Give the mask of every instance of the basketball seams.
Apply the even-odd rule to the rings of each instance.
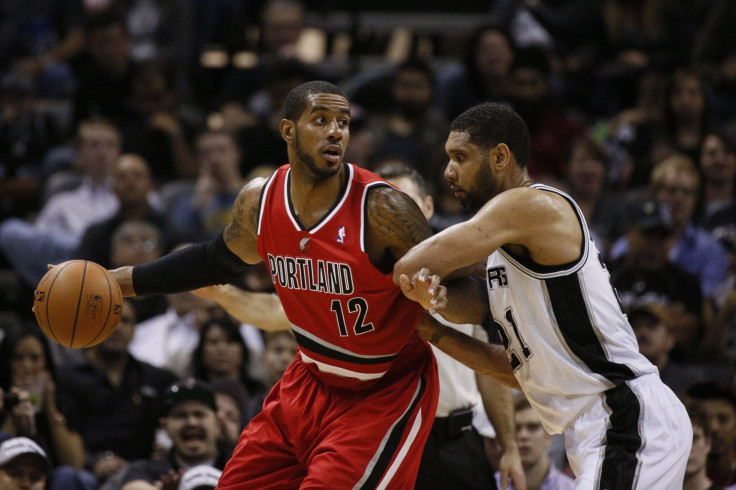
[[[44,275],[34,293],[34,308],[37,322],[48,338],[64,346],[74,348],[85,348],[94,346],[108,338],[115,330],[120,319],[118,309],[122,307],[122,293],[115,279],[105,268],[93,262],[84,260],[70,260],[55,266]],[[104,311],[107,303],[107,312]],[[91,263],[94,267],[88,267]]]
[[[56,274],[50,284],[47,293],[46,306],[46,322],[50,331],[57,343],[64,344],[59,340],[54,331],[53,327],[51,323],[51,317],[49,313],[49,309],[51,300],[51,292],[54,285],[63,270],[73,264],[75,262],[70,262],[65,265],[61,266]]]
[[[114,300],[112,291],[112,287],[110,283],[108,275],[105,269],[98,265],[93,263],[101,272],[106,281],[108,288],[108,295],[109,299],[108,306],[108,310],[106,318],[96,335],[88,342],[82,347],[84,348],[91,345],[94,345],[95,340],[98,338],[107,327],[107,324],[109,320]]]
[[[71,335],[69,347],[73,347],[74,343],[74,339],[79,318],[79,313],[81,305],[85,282],[87,266],[87,262],[85,260],[84,264],[84,268],[82,273],[82,277],[80,283],[80,288],[78,300],[77,309],[75,316],[74,324]]]

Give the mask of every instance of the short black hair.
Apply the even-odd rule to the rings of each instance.
[[[333,94],[348,98],[342,90],[332,83],[320,80],[306,82],[300,85],[291,90],[287,96],[285,104],[285,109],[284,118],[293,121],[298,120],[306,106],[306,100],[308,96],[316,94]]]
[[[461,114],[451,123],[450,130],[457,132],[466,132],[469,136],[469,142],[484,150],[488,150],[501,143],[506,143],[521,168],[527,168],[530,152],[530,137],[528,129],[524,121],[515,111],[504,105],[496,103],[485,103],[472,107]]]

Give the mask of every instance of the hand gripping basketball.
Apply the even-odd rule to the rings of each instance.
[[[108,338],[116,328],[121,318],[122,310],[122,295],[118,283],[106,269],[93,262],[81,260],[71,260],[52,267],[39,282],[34,294],[34,312],[38,323],[47,336],[52,340],[67,347],[80,348],[92,347]]]

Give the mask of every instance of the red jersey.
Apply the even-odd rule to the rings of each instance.
[[[392,273],[385,274],[375,268],[365,250],[366,220],[366,199],[371,188],[390,185],[371,172],[346,163],[347,185],[331,211],[317,223],[307,229],[301,224],[292,207],[288,191],[290,175],[290,165],[281,166],[265,185],[260,202],[258,229],[258,252],[269,268],[274,286],[290,322],[299,347],[298,355],[315,376],[331,385],[355,388],[369,387],[393,368],[402,371],[404,366],[411,366],[411,359],[428,348],[418,337],[414,329],[422,313],[421,306],[405,297],[393,282]]]

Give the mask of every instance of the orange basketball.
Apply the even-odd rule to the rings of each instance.
[[[122,295],[118,283],[106,269],[93,262],[81,260],[71,260],[57,265],[48,271],[37,286],[34,299],[34,312],[39,325],[50,339],[64,346],[76,348],[84,348],[93,346],[103,341],[110,336],[117,326],[121,318],[122,308]]]

